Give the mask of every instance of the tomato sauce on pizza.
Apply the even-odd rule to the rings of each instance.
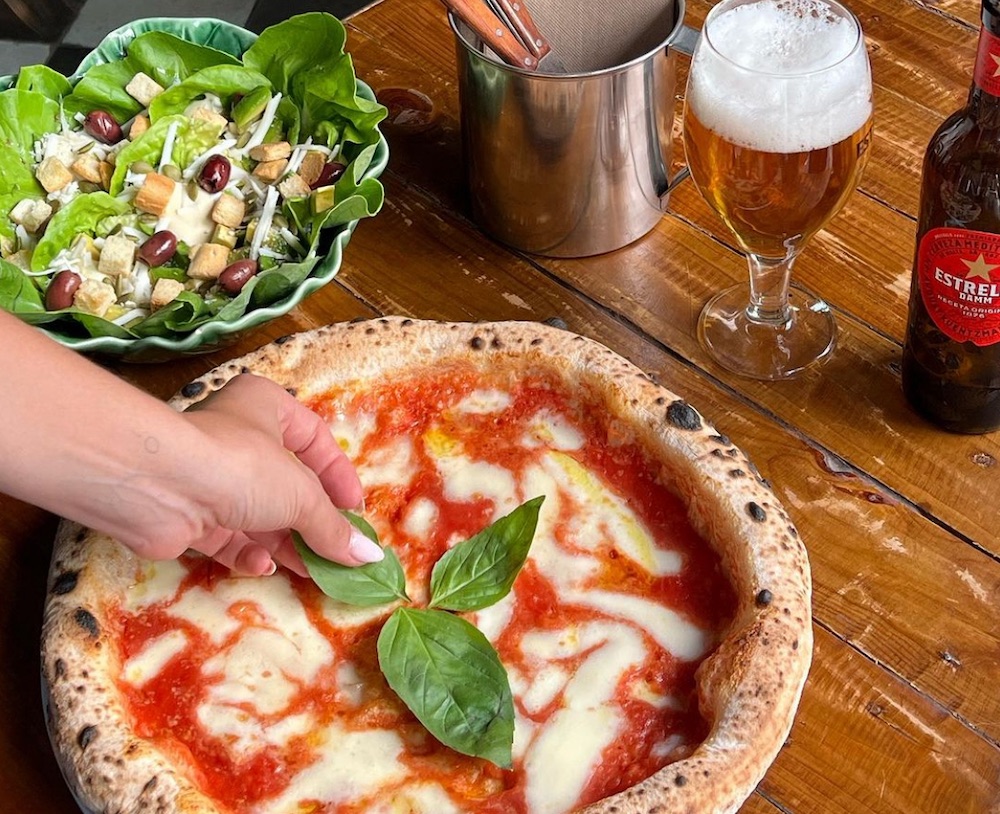
[[[602,412],[599,398],[542,370],[489,374],[457,362],[446,369],[356,391],[347,386],[310,401],[357,467],[365,489],[367,518],[405,566],[408,593],[417,605],[426,601],[431,567],[446,550],[533,497],[546,495],[530,556],[507,598],[468,617],[494,645],[508,673],[515,701],[514,764],[510,770],[454,752],[432,738],[388,687],[378,667],[374,641],[391,608],[359,609],[336,603],[307,580],[283,572],[268,578],[239,578],[203,557],[143,565],[136,584],[113,616],[122,666],[119,685],[135,730],[183,766],[203,791],[231,812],[353,814],[384,812],[562,814],[633,785],[669,763],[689,755],[708,732],[695,691],[695,670],[721,638],[735,610],[735,598],[714,551],[694,532],[682,502],[626,426]]]

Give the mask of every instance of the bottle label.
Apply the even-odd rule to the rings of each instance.
[[[991,33],[985,26],[981,28],[974,74],[974,83],[985,92],[993,96],[1000,97],[1000,38]]]
[[[971,342],[978,346],[987,346],[1000,342],[1000,234],[945,227],[931,229],[921,239],[917,254],[917,270],[923,303],[940,331],[955,342]]]

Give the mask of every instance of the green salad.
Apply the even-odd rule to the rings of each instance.
[[[70,336],[179,337],[210,321],[231,321],[289,295],[316,268],[326,244],[322,236],[377,212],[383,203],[383,186],[368,173],[381,140],[377,125],[386,109],[359,90],[341,22],[326,13],[299,15],[264,31],[239,57],[154,29],[133,38],[123,59],[94,65],[73,81],[42,65],[24,68],[0,97],[0,306],[27,321]]]

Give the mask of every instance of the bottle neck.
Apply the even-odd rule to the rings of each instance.
[[[1000,127],[1000,13],[996,13],[984,2],[982,10],[982,26],[978,44],[976,60],[967,108],[969,112],[982,127]]]

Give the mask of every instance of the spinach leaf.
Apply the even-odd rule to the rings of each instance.
[[[454,546],[439,559],[432,570],[430,607],[437,607],[455,611],[471,611],[481,609],[493,604],[508,594],[527,557],[532,542],[544,496],[540,496],[526,502],[471,538]]]
[[[378,638],[377,649],[380,667],[389,685],[435,738],[458,752],[487,759],[504,768],[511,767],[514,724],[514,709],[508,678],[496,652],[482,633],[474,626],[458,616],[442,611],[399,607],[385,623]]]
[[[389,548],[384,549],[385,556],[381,561],[353,567],[347,566],[324,559],[311,550],[297,532],[293,531],[292,535],[296,548],[313,580],[325,594],[344,603],[362,607],[370,607],[389,603],[399,599],[408,599],[405,590],[405,575],[396,554]],[[349,512],[343,512],[346,518],[372,541],[378,543],[377,535],[373,528],[362,518]]]

